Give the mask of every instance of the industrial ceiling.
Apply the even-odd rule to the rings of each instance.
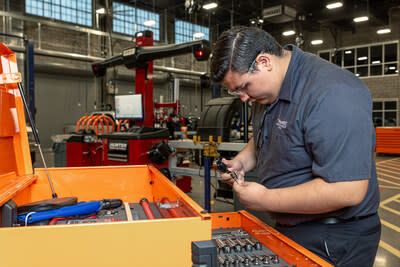
[[[327,9],[326,4],[338,1],[332,0],[288,0],[284,1],[274,0],[248,0],[244,1],[234,0],[217,0],[218,6],[214,9],[210,10],[206,10],[202,8],[204,4],[211,1],[204,0],[126,0],[121,2],[128,3],[135,6],[149,10],[153,10],[159,13],[166,12],[173,14],[178,18],[206,26],[217,26],[218,32],[228,29],[233,25],[251,25],[251,21],[269,32],[282,31],[285,27],[294,26],[310,32],[316,31],[320,31],[321,27],[330,27],[339,28],[342,30],[354,30],[355,24],[353,20],[356,16],[367,15],[370,21],[364,23],[372,27],[387,26],[390,22],[390,16],[394,9],[400,7],[400,0],[347,0],[339,1],[344,5],[336,9]],[[278,12],[279,7],[283,7],[280,14],[272,14]]]

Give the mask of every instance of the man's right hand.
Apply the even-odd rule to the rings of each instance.
[[[223,157],[222,161],[226,166],[229,171],[234,172],[237,174],[239,180],[238,183],[240,184],[244,182],[244,176],[245,172],[244,171],[244,167],[242,163],[238,160],[232,159],[234,160],[228,160],[224,158]],[[234,179],[233,179],[231,174],[229,173],[221,173],[220,171],[221,177],[226,183],[231,185],[234,183]]]

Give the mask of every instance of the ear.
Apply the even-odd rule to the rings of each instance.
[[[272,70],[272,56],[269,54],[266,53],[264,54],[259,55],[257,59],[257,63],[261,64],[262,66],[267,68],[268,71]]]

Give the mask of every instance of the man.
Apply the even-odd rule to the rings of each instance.
[[[222,82],[229,88],[228,92],[239,96],[241,100],[254,102],[253,107],[253,137],[244,149],[232,160],[223,160],[229,170],[237,172],[239,179],[238,183],[225,173],[222,178],[232,185],[241,203],[248,209],[268,212],[276,221],[276,229],[336,266],[373,266],[380,237],[381,226],[377,211],[379,204],[379,194],[374,157],[375,135],[372,120],[372,102],[370,92],[355,75],[311,54],[304,52],[290,44],[283,48],[266,32],[257,28],[237,27],[223,33],[215,44],[211,65],[211,78],[216,82]],[[258,170],[259,183],[244,181],[244,174],[254,168]]]

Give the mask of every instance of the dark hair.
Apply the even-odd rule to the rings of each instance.
[[[278,42],[268,33],[258,28],[252,27],[248,27],[238,26],[240,27],[235,27],[222,33],[214,46],[211,62],[211,79],[215,82],[221,82],[224,78],[227,72],[230,70],[234,71],[240,74],[243,74],[247,72],[252,62],[260,52],[264,51],[266,53],[277,56],[282,56],[282,48]]]

